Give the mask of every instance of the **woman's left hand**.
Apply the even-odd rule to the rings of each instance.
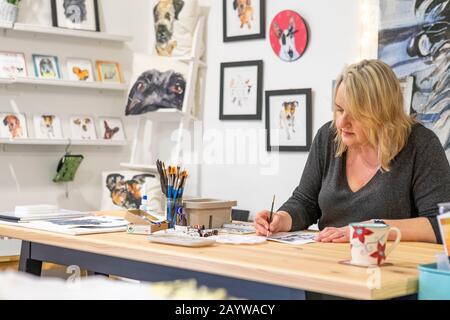
[[[320,242],[346,243],[350,242],[349,235],[349,228],[347,225],[346,227],[338,228],[332,227],[328,227],[323,230],[316,236],[315,241]]]

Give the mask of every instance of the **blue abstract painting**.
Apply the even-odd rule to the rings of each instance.
[[[410,91],[409,111],[416,115],[416,119],[435,132],[439,138],[446,152],[447,158],[450,163],[450,0],[380,0],[380,19],[378,57],[391,66],[401,81],[405,83],[405,79],[412,79]]]

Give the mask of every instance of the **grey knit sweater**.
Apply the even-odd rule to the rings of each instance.
[[[335,157],[336,144],[334,140],[335,130],[329,122],[319,130],[313,142],[299,185],[294,191],[292,195],[279,209],[288,212],[292,218],[293,223],[292,230],[302,230],[319,221],[319,228],[322,229],[329,226],[342,227],[354,222],[358,222],[374,219],[404,219],[416,217],[428,217],[439,243],[442,243],[437,220],[438,210],[437,204],[443,202],[450,202],[450,167],[438,138],[432,131],[419,124],[414,125],[406,146],[402,150],[391,162],[391,168],[389,172],[378,171],[375,175],[366,185],[356,192],[351,191],[346,176],[346,152],[340,157]]]

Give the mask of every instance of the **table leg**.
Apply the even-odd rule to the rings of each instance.
[[[31,259],[31,253],[32,243],[27,241],[22,241],[22,242],[19,265],[19,271],[27,273],[38,276],[41,276],[42,266],[42,261]]]

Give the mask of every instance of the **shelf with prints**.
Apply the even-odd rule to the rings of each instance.
[[[30,34],[35,37],[39,35],[45,35],[66,37],[75,38],[87,39],[91,40],[112,42],[121,43],[129,42],[133,40],[132,36],[117,35],[100,32],[89,31],[68,29],[56,27],[43,26],[28,24],[20,23],[16,23],[11,27],[7,29],[7,34],[12,34],[16,31]]]
[[[127,140],[120,141],[102,140],[83,140],[61,139],[40,139],[32,138],[16,139],[0,138],[0,145],[46,145],[65,146],[69,145],[74,146],[110,146],[114,147],[127,146],[130,142]]]
[[[18,84],[23,85],[52,86],[67,87],[87,89],[107,90],[114,91],[128,91],[128,84],[124,83],[106,83],[95,81],[97,82],[82,82],[66,80],[56,79],[42,79],[29,77],[27,78],[22,78],[0,78],[0,84],[7,85],[13,85]]]

